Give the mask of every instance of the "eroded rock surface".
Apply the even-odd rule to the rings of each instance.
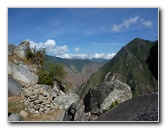
[[[110,108],[112,103],[116,101],[118,101],[120,103],[133,97],[132,96],[132,95],[130,87],[126,84],[119,81],[119,80],[115,80],[111,82],[105,82],[96,86],[95,88],[89,90],[88,94],[85,96],[84,101],[85,107],[85,111],[87,112],[91,111],[92,112],[96,112],[101,111],[101,114],[103,111],[107,111]]]
[[[136,97],[128,100],[122,103],[121,103],[111,110],[107,112],[101,116],[95,121],[158,121],[158,94],[148,94],[150,95],[145,95]]]
[[[36,74],[36,68],[31,67],[33,66],[28,65],[21,61],[18,62],[18,64],[16,64],[12,62],[9,61],[8,64],[8,74],[13,77],[13,78],[19,82],[24,86],[29,86],[37,83],[38,81],[38,76]]]

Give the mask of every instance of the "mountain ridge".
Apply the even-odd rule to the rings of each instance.
[[[157,86],[157,82],[149,70],[148,66],[146,62],[146,58],[147,58],[150,52],[150,48],[155,45],[155,42],[150,41],[148,40],[144,40],[139,38],[135,38],[135,39],[129,42],[126,46],[122,47],[120,51],[107,63],[102,67],[101,67],[97,73],[93,74],[86,84],[82,85],[81,87],[77,89],[77,93],[82,97],[88,92],[90,88],[94,87],[99,84],[104,82],[105,80],[106,75],[111,77],[106,81],[111,81],[111,79],[118,79],[123,82],[128,84],[131,88],[132,90],[133,96],[137,96],[142,94],[150,93],[156,91],[157,91],[158,87]],[[80,93],[80,89],[85,89],[81,92]]]

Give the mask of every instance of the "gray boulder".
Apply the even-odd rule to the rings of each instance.
[[[27,65],[22,62],[18,62],[20,63],[17,65],[11,62],[8,62],[8,74],[12,76],[13,78],[19,82],[24,86],[27,86],[35,84],[38,82],[38,77],[32,67]]]
[[[99,118],[95,120],[98,121],[158,121],[159,116],[158,112],[159,108],[158,101],[158,94],[149,94],[147,95],[146,95],[135,97],[126,101],[122,103],[121,103],[111,110],[107,112],[101,116],[97,117]]]
[[[89,91],[84,98],[85,111],[87,112],[91,112],[90,111],[95,113],[96,112],[101,112],[109,110],[113,102],[114,103],[116,100],[119,104],[120,103],[131,98],[132,98],[132,93],[130,88],[127,84],[123,83],[118,80],[114,80],[111,82],[105,82],[101,84],[97,85],[97,86],[89,90]]]
[[[61,91],[59,95],[59,97],[58,95],[55,99],[54,97],[54,102],[60,106],[62,105],[63,108],[64,106],[67,110],[68,106],[69,108],[71,104],[78,101],[80,98],[79,97],[74,91],[70,90],[67,94]]]
[[[12,55],[16,47],[14,44],[8,44],[8,55]]]
[[[16,47],[14,51],[15,54],[19,57],[23,59],[25,58],[28,51],[29,49],[30,51],[30,43],[27,41],[23,41],[19,44],[20,45]]]
[[[71,105],[65,113],[64,118],[63,120],[66,121],[87,121],[86,115],[83,103],[82,101],[78,101],[71,104]]]
[[[9,98],[11,96],[20,96],[21,95],[21,91],[22,87],[19,83],[10,76],[8,76],[8,94]]]
[[[9,116],[8,117],[8,121],[21,121],[21,116],[18,114],[13,114],[13,113]]]

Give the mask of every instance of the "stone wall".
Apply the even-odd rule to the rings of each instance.
[[[27,108],[26,110],[28,109],[30,113],[36,114],[41,113],[39,114],[48,113],[56,109],[57,107],[56,103],[53,101],[56,97],[56,93],[52,90],[50,86],[46,85],[41,85],[37,84],[32,87],[28,87],[23,89],[24,103],[25,107]]]
[[[57,85],[54,85],[53,89],[52,87],[48,85],[44,85],[36,84],[36,85],[29,87],[24,87],[23,90],[22,94],[24,97],[24,104],[26,108],[25,110],[28,110],[30,113],[35,114],[40,114],[49,113],[56,110],[56,109],[60,110],[64,110],[68,109],[70,105],[74,102],[78,101],[79,99],[79,98],[76,94],[71,91],[69,93],[65,93],[59,89]]]

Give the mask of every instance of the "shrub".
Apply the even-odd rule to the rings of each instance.
[[[64,66],[60,64],[56,63],[48,62],[39,70],[39,83],[41,84],[45,84],[52,85],[54,80],[58,81],[62,81],[64,78],[66,74],[65,69],[64,71]]]
[[[52,79],[48,72],[44,70],[40,69],[39,72],[39,82],[40,84],[44,84],[51,85],[52,83]]]
[[[111,109],[119,104],[119,102],[120,101],[116,100],[112,102],[110,108]]]
[[[33,56],[35,55],[31,52],[30,48],[27,52],[26,57],[28,59],[35,57]]]

